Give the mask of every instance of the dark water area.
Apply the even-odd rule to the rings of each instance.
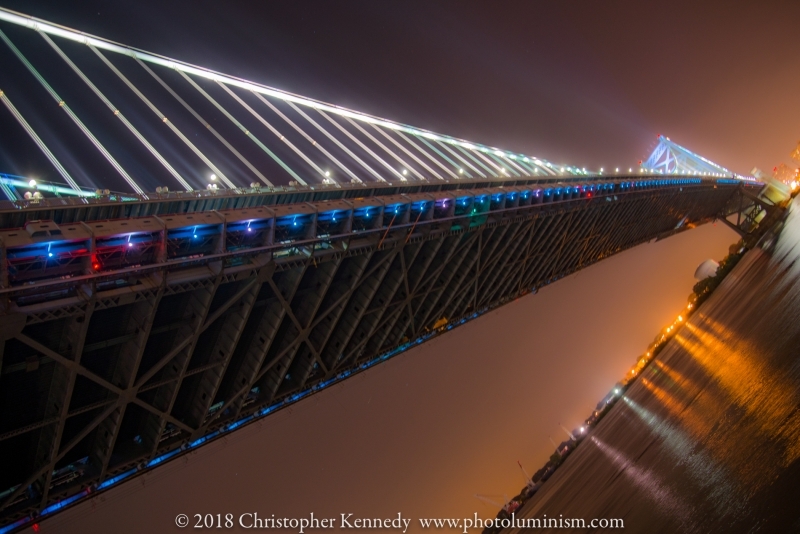
[[[800,532],[800,282],[800,222],[798,202],[794,202],[781,233],[770,243],[747,254],[712,296],[704,303],[601,422],[534,497],[516,515],[521,518],[582,518],[588,523],[592,518],[622,518],[626,532],[669,533],[691,533]]]

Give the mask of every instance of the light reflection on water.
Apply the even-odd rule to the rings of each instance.
[[[676,467],[685,467],[693,482],[706,493],[709,500],[714,506],[717,513],[721,515],[727,515],[734,512],[742,507],[743,503],[737,499],[738,495],[735,479],[730,476],[726,468],[715,460],[713,453],[704,449],[695,450],[696,443],[695,437],[685,431],[679,426],[670,423],[637,404],[626,396],[622,400],[651,428],[653,433],[661,439],[661,444],[664,451],[672,457]]]
[[[674,493],[672,489],[667,485],[652,471],[641,468],[630,458],[620,451],[603,442],[593,435],[590,440],[607,458],[636,488],[643,491],[647,498],[667,512],[685,526],[690,526],[690,516],[688,512],[690,504]]]
[[[675,337],[593,433],[517,515],[522,517],[561,516],[576,518],[624,518],[626,531],[640,532],[800,532],[800,322],[800,220],[796,201],[779,237],[769,251],[756,250],[748,254],[712,296]]]

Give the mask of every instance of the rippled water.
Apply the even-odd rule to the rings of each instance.
[[[800,286],[800,204],[794,203],[780,236],[768,249],[750,251],[712,296],[688,322],[598,426],[517,516],[543,518],[623,518],[627,532],[669,533],[678,532],[800,532]]]

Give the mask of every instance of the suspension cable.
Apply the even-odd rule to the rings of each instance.
[[[215,129],[186,102],[160,77],[143,62],[139,58],[134,57],[135,61],[144,69],[160,84],[186,109],[244,164],[261,180],[268,185],[272,186],[271,182],[265,177]]]
[[[10,49],[47,91],[51,96],[66,113],[73,122],[84,134],[92,143],[104,157],[133,189],[138,194],[144,195],[144,192],[127,172],[106,149],[77,116],[72,110],[39,73],[27,59],[0,29],[0,37]]]
[[[117,107],[112,104],[109,100],[63,51],[47,34],[39,32],[43,38],[67,64],[87,85],[96,95],[145,147],[187,191],[193,190],[189,185],[180,175],[163,157],[139,132],[127,119]]]
[[[5,94],[4,91],[0,90],[0,98],[18,122],[28,134],[67,183],[75,190],[79,192],[83,192],[77,183],[49,149],[40,137],[36,133],[30,125]],[[10,197],[9,200],[17,200]],[[5,195],[9,196],[7,190]]]
[[[158,109],[148,98],[103,55],[100,51],[90,44],[86,44],[119,78],[126,85],[160,118],[162,122],[168,126],[172,132],[180,138],[184,143],[188,147],[224,182],[231,188],[235,189],[236,185],[227,178],[224,173],[220,170],[165,116]]]

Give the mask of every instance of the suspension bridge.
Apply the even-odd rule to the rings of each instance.
[[[599,173],[429,131],[311,99],[137,49],[0,8],[0,114],[6,141],[0,178],[0,367],[0,533],[17,530],[267,415],[619,251],[752,208],[759,185],[660,136],[651,158],[636,167]]]

